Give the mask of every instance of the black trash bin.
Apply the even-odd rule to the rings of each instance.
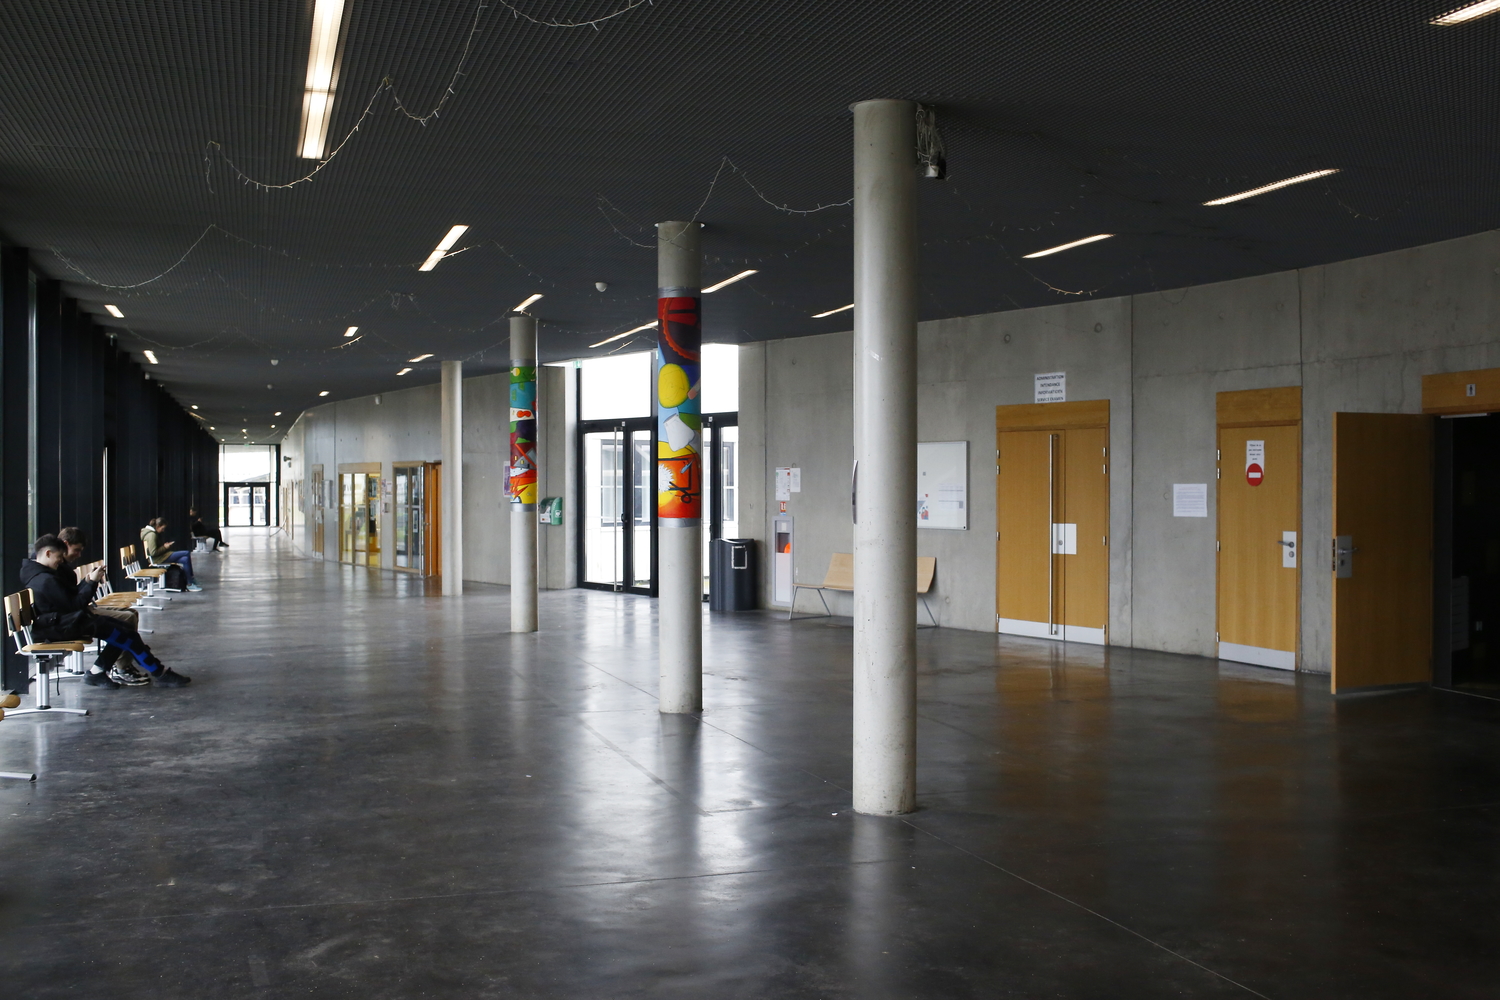
[[[754,610],[758,605],[758,573],[755,540],[720,538],[712,542],[710,565],[710,611],[733,611]]]

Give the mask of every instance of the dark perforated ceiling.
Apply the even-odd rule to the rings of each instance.
[[[497,0],[350,0],[331,146],[342,140],[375,94],[362,127],[309,183],[265,191],[242,179],[286,184],[313,166],[296,155],[311,4],[257,0],[11,0],[0,17],[0,234],[25,247],[131,349],[157,353],[156,376],[221,429],[262,441],[325,390],[335,399],[435,380],[440,358],[465,358],[474,372],[504,367],[507,311],[533,291],[547,359],[606,352],[587,345],[652,318],[655,280],[651,222],[697,215],[705,224],[705,284],[750,266],[761,273],[708,298],[704,311],[709,340],[746,341],[848,329],[850,316],[810,317],[851,300],[850,208],[796,213],[850,197],[851,101],[874,97],[910,98],[936,107],[952,176],[921,184],[923,318],[955,316],[1213,281],[1369,254],[1494,228],[1500,215],[1496,182],[1500,15],[1449,28],[1428,24],[1454,0],[1203,3],[1199,0],[819,3],[654,0],[591,28],[536,25]],[[627,7],[631,0],[515,0],[518,10],[540,20],[581,21]],[[1233,205],[1208,209],[1202,201],[1326,166],[1341,174]],[[470,224],[459,253],[425,274],[415,268],[454,222]],[[1021,255],[1103,231],[1115,238],[1033,261]],[[454,83],[440,116],[418,122],[435,104]],[[399,378],[408,357],[435,355]],[[478,16],[462,75],[453,76]]]

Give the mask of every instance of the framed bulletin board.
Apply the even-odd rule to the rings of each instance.
[[[917,447],[917,522],[919,529],[968,530],[968,441],[948,442],[919,442]]]

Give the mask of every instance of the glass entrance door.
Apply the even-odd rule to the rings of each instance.
[[[269,526],[269,483],[225,483],[223,504],[226,514],[224,524],[229,527]]]
[[[613,421],[592,421],[582,424],[580,441],[583,472],[579,508],[582,512],[580,558],[580,580],[585,587],[654,594],[655,564],[655,439],[650,418]]]
[[[710,590],[709,572],[711,543],[714,539],[739,537],[738,470],[738,438],[737,413],[715,413],[703,415],[703,442],[708,473],[708,516],[703,526],[703,591],[706,597]]]

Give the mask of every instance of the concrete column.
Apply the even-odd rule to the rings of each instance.
[[[658,223],[658,358],[654,391],[658,441],[657,460],[659,675],[659,710],[664,713],[691,713],[702,709],[702,491],[700,407],[700,270],[699,224],[691,222]]]
[[[444,596],[458,596],[463,594],[463,574],[462,371],[462,361],[443,361],[441,365],[441,433],[442,457],[441,492],[441,553],[442,591]]]
[[[537,569],[538,522],[537,513],[539,466],[536,348],[536,322],[532,316],[515,315],[510,318],[511,351],[510,398],[510,590],[512,632],[533,632],[538,630],[537,601],[538,584]]]
[[[854,104],[854,421],[858,484],[854,550],[853,719],[853,806],[859,812],[884,816],[910,812],[915,806],[916,659],[915,649],[916,469],[916,380],[917,244],[915,198],[916,168],[916,104],[907,101],[877,100]]]

